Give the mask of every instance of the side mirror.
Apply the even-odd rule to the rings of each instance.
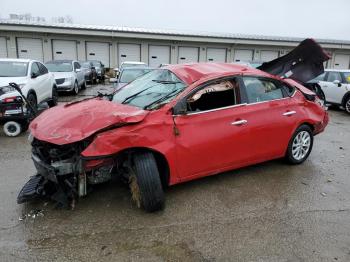
[[[31,74],[31,78],[34,79],[38,77],[38,74],[37,74],[33,72]]]
[[[75,72],[81,72],[81,70],[82,69],[79,68],[75,69]]]
[[[333,83],[339,87],[341,87],[342,84],[341,83],[339,80],[334,80]]]
[[[173,110],[173,115],[185,115],[187,112],[187,103],[185,99],[183,99],[180,101],[174,106],[172,112]]]

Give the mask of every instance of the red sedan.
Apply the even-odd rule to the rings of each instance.
[[[48,197],[64,205],[73,204],[76,198],[87,194],[87,187],[110,180],[114,176],[129,183],[133,199],[137,205],[148,211],[154,211],[162,208],[164,204],[163,187],[278,158],[286,158],[289,163],[300,164],[306,160],[312,149],[314,135],[323,131],[328,122],[328,115],[316,95],[294,79],[305,80],[323,70],[322,62],[329,58],[317,44],[310,42],[314,52],[317,48],[320,69],[315,71],[315,67],[308,71],[309,66],[305,62],[287,67],[279,75],[288,74],[289,78],[282,78],[257,69],[233,64],[213,63],[174,65],[153,71],[137,79],[114,94],[108,99],[102,97],[55,107],[43,113],[31,123],[32,157],[39,174],[30,179],[18,196],[18,202],[21,203],[36,197]],[[281,63],[268,63],[264,65],[265,71],[277,70]],[[283,62],[284,67],[289,62]]]

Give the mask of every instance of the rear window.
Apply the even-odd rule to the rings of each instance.
[[[344,72],[344,74],[343,72],[346,83],[350,83],[350,72]]]

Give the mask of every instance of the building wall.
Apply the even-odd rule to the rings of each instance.
[[[178,62],[178,55],[179,47],[195,47],[199,49],[199,62],[203,62],[207,61],[207,48],[221,48],[226,49],[226,62],[233,62],[236,50],[252,50],[253,56],[253,60],[260,60],[262,51],[276,51],[280,57],[285,54],[295,47],[298,43],[294,42],[278,42],[267,40],[252,41],[234,40],[227,40],[223,41],[219,39],[215,42],[214,38],[184,37],[171,37],[167,36],[161,37],[158,35],[148,35],[143,38],[138,35],[134,37],[126,35],[120,35],[113,33],[109,36],[99,35],[95,32],[94,34],[88,34],[88,31],[80,32],[72,30],[67,31],[65,34],[51,33],[47,30],[44,33],[39,30],[36,32],[4,30],[0,32],[0,37],[6,37],[6,42],[7,54],[9,58],[18,58],[18,53],[16,39],[19,37],[38,38],[42,40],[43,44],[43,56],[44,62],[53,59],[53,55],[52,40],[74,40],[77,44],[77,52],[79,60],[86,60],[86,42],[104,42],[109,44],[110,63],[111,67],[117,67],[119,63],[118,58],[118,45],[122,43],[137,44],[141,45],[141,62],[149,63],[149,45],[165,45],[170,46],[170,63],[174,64]],[[332,58],[327,64],[327,68],[333,68],[335,63],[334,59],[336,54],[341,54],[350,55],[350,45],[328,44],[322,44],[323,47],[332,54]]]

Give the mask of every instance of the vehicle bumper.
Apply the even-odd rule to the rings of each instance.
[[[60,91],[72,91],[74,88],[74,84],[70,82],[65,82],[65,83],[57,85],[57,90]]]
[[[329,122],[329,115],[327,111],[324,111],[325,113],[323,118],[322,121],[314,125],[314,135],[318,134],[324,131]]]

